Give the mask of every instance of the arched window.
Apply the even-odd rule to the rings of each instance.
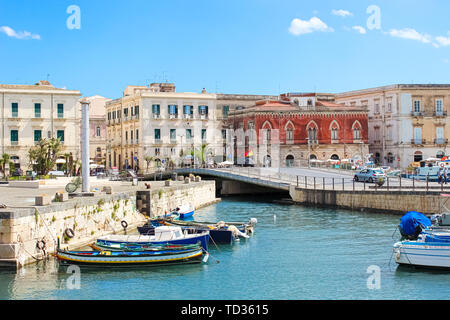
[[[340,158],[337,154],[333,154],[330,159],[333,160],[340,160]]]
[[[310,155],[310,160],[317,160],[317,156],[313,154]]]
[[[98,127],[96,127],[96,136],[99,137],[101,136],[101,129],[98,125]]]
[[[416,151],[414,154],[414,162],[419,162],[423,160],[423,153],[420,151]]]
[[[290,120],[286,125],[285,127],[286,135],[286,143],[293,143],[294,141],[294,126]]]
[[[353,140],[357,141],[360,140],[361,140],[361,131],[362,127],[359,121],[355,121],[352,126],[353,136]]]
[[[293,167],[294,165],[294,156],[290,155],[289,154],[286,158],[286,166],[289,167]]]
[[[391,164],[394,162],[394,156],[390,151],[388,154],[388,163]]]
[[[268,142],[266,143],[270,143],[271,138],[271,134],[272,126],[270,122],[268,121],[267,121],[263,124],[262,128],[265,139]]]
[[[317,137],[318,128],[317,124],[313,121],[311,121],[307,126],[308,138],[310,143],[312,144],[316,144],[318,140]]]
[[[339,126],[337,122],[337,121],[334,120],[331,124],[330,127],[331,135],[331,139],[332,141],[336,141],[339,140],[339,133],[338,135],[339,130]]]

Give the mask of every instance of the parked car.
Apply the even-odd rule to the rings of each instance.
[[[48,174],[51,176],[61,176],[61,177],[65,176],[65,173],[62,171],[50,171]]]
[[[380,169],[364,169],[359,172],[355,174],[354,179],[355,182],[366,182],[373,183],[377,181],[379,181],[380,178],[384,179],[386,178],[386,174]]]

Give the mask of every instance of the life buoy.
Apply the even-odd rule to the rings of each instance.
[[[45,250],[46,248],[46,242],[43,240],[39,241],[37,241],[36,245],[37,249],[41,250]]]
[[[68,228],[67,228],[64,233],[68,238],[73,238],[75,235],[74,231],[72,230],[74,229]]]
[[[128,223],[124,220],[120,222],[122,223],[121,224],[124,229],[126,229],[128,227]]]
[[[444,163],[441,163],[440,166],[441,167],[443,168],[445,165]]]

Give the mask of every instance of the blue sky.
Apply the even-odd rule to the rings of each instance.
[[[284,92],[340,92],[398,83],[450,83],[448,76],[450,69],[450,23],[448,19],[449,1],[429,1],[407,0],[374,1],[230,0],[89,0],[39,0],[0,0],[0,83],[13,84],[31,84],[48,78],[54,86],[80,90],[86,96],[98,94],[111,98],[119,98],[127,85],[140,85],[167,80],[176,84],[178,91],[200,92],[203,87],[210,92],[260,94],[276,94]],[[66,21],[71,15],[66,12],[69,5],[78,5],[81,13],[81,29],[67,29]],[[368,29],[367,21],[371,15],[365,11],[372,5],[379,7],[381,29]]]

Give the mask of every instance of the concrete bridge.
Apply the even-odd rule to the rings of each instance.
[[[334,171],[315,169],[287,168],[255,168],[233,167],[231,168],[185,168],[175,170],[179,174],[187,175],[191,173],[207,178],[212,178],[217,181],[216,185],[221,195],[255,194],[262,193],[280,193],[290,197],[294,203],[298,204],[344,208],[354,210],[373,211],[383,213],[397,213],[402,214],[408,211],[419,211],[425,214],[436,214],[442,211],[442,193],[450,193],[450,184],[444,185],[434,182],[413,180],[399,177],[390,177],[382,187],[367,183],[353,181],[354,171]]]

